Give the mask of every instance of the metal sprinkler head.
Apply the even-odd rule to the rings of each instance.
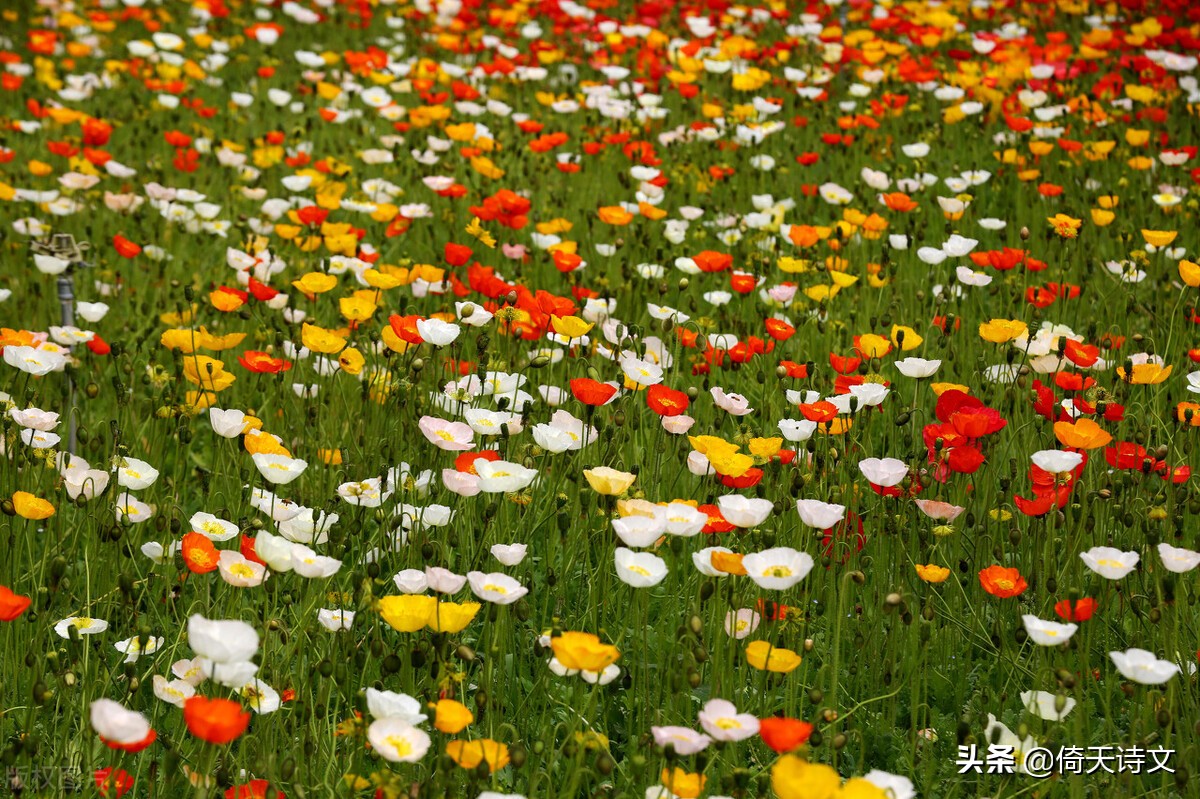
[[[31,247],[34,253],[48,255],[67,261],[73,266],[80,266],[89,267],[93,264],[84,261],[84,253],[92,247],[89,242],[76,242],[74,236],[69,233],[54,233],[48,239],[32,241]]]

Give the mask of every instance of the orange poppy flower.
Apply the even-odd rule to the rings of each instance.
[[[241,705],[234,701],[223,699],[210,699],[200,696],[194,696],[186,700],[184,707],[184,716],[189,732],[196,737],[207,742],[220,745],[228,743],[239,737],[247,729],[252,715],[243,710]]]
[[[606,206],[598,209],[598,215],[601,221],[608,225],[621,226],[627,225],[633,220],[633,215],[621,206]]]
[[[1064,446],[1077,449],[1090,450],[1105,446],[1112,441],[1112,436],[1093,420],[1085,418],[1081,418],[1075,422],[1057,422],[1054,426],[1054,431],[1057,438]]]
[[[214,308],[223,312],[231,312],[240,309],[245,303],[248,295],[238,291],[229,289],[225,287],[221,287],[209,293],[209,299]]]
[[[218,568],[219,554],[212,542],[202,534],[195,532],[189,532],[182,537],[182,554],[186,565],[191,572],[201,574],[212,572]]]
[[[909,212],[917,208],[920,205],[903,192],[893,192],[882,194],[881,198],[886,206],[891,210],[903,213]]]
[[[1017,569],[1004,567],[999,565],[994,565],[979,571],[979,578],[982,586],[989,594],[1001,598],[1008,598],[1016,596],[1025,591],[1028,585]]]
[[[560,272],[565,273],[571,272],[578,268],[583,261],[582,257],[574,253],[570,253],[561,251],[554,251],[552,256],[555,266]]]
[[[747,571],[743,563],[743,555],[738,553],[718,552],[711,553],[710,562],[713,568],[724,573],[733,575],[746,576]]]

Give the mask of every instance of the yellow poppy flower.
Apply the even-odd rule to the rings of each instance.
[[[1028,330],[1026,323],[1020,320],[993,319],[988,322],[981,323],[979,327],[979,336],[989,342],[998,344],[1012,341],[1025,334]]]
[[[551,325],[555,333],[570,339],[583,338],[594,326],[575,316],[570,316],[560,317],[552,314],[551,319]]]
[[[447,743],[446,748],[446,753],[456,764],[465,769],[474,769],[486,761],[489,771],[493,772],[506,766],[510,760],[509,751],[506,745],[490,739],[481,739],[473,741],[454,740]]]
[[[448,699],[441,699],[434,705],[435,713],[434,727],[441,732],[448,734],[456,734],[474,722],[474,715],[466,706],[456,701]]]
[[[950,574],[950,569],[933,564],[923,565],[917,564],[915,569],[919,577],[924,581],[930,583],[940,583],[946,580]]]
[[[456,603],[444,602],[438,602],[436,609],[431,615],[429,627],[436,632],[455,633],[461,632],[474,619],[481,607],[481,603],[475,602]]]
[[[597,635],[583,632],[565,632],[551,639],[551,647],[557,660],[568,669],[598,672],[617,662],[620,657],[620,652],[614,645],[602,643]]]
[[[55,508],[49,501],[35,496],[29,492],[17,491],[12,495],[12,503],[17,515],[28,520],[41,520],[51,517],[55,512]]]
[[[346,340],[332,331],[317,326],[304,323],[302,327],[302,344],[311,351],[323,354],[332,354],[340,352],[346,345]]]
[[[415,632],[424,628],[432,617],[438,600],[432,596],[417,594],[382,597],[378,603],[379,614],[388,625],[400,632]]]
[[[788,754],[779,758],[771,768],[771,782],[775,795],[780,799],[833,799],[837,794],[841,786],[841,780],[836,770],[826,764],[813,764],[798,756]]]
[[[772,646],[769,642],[760,640],[750,643],[745,650],[746,660],[755,668],[780,673],[789,673],[801,664],[801,655],[791,650]]]

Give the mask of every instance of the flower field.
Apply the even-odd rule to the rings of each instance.
[[[1200,795],[1200,489],[1195,474],[1200,421],[1200,7],[1182,0],[873,2],[357,0],[39,0],[0,9],[0,546],[0,797],[310,797],[931,799],[965,797],[1194,797]]]

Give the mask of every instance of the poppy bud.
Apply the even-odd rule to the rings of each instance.
[[[1020,231],[1020,237],[1022,241],[1027,241],[1030,237],[1030,232],[1028,226],[1023,226]]]

